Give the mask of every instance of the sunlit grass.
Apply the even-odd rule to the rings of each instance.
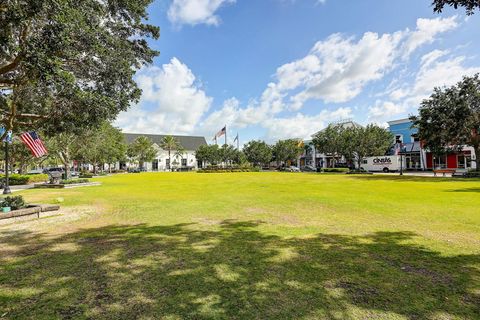
[[[33,313],[40,319],[71,318],[131,319],[141,315],[145,318],[246,319],[258,318],[371,319],[477,319],[480,311],[480,181],[405,177],[272,173],[200,174],[193,173],[141,173],[98,178],[102,186],[60,190],[32,190],[21,192],[28,201],[50,203],[63,199],[64,216],[0,226],[0,240],[5,244],[0,250],[0,316],[15,319],[30,318]]]

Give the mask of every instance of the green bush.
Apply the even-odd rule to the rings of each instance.
[[[69,184],[73,184],[88,183],[89,181],[88,179],[84,178],[79,178],[77,179],[72,179],[62,180],[61,179],[60,184],[64,184],[68,185]]]
[[[326,168],[322,169],[323,172],[328,173],[345,173],[350,171],[350,169],[346,168]]]
[[[93,178],[93,173],[87,172],[82,172],[81,174],[80,172],[79,178]]]
[[[27,205],[26,204],[22,196],[18,195],[20,196],[11,196],[13,197],[8,196],[2,199],[1,198],[0,207],[9,207],[13,210],[15,210],[23,208]]]
[[[48,175],[46,174],[23,175],[17,174],[11,174],[13,175],[9,175],[9,185],[22,185],[35,183],[47,181],[48,179]],[[1,174],[3,175],[0,175],[0,179],[4,179],[5,175]]]
[[[465,173],[465,177],[470,178],[480,178],[480,170],[472,170]]]
[[[240,172],[259,172],[261,168],[249,166],[235,166],[223,167],[213,166],[209,166],[205,169],[200,169],[196,172],[201,173],[219,173]]]

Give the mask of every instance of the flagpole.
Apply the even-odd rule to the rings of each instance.
[[[225,124],[225,145],[227,145],[227,127]]]

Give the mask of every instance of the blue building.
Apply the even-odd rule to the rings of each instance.
[[[424,151],[421,147],[420,141],[418,137],[418,130],[412,127],[412,123],[410,119],[406,118],[407,119],[401,119],[388,122],[390,131],[394,136],[394,141],[392,141],[394,146],[392,153],[403,156],[403,160],[405,161],[405,168],[408,170],[426,170],[426,155]]]

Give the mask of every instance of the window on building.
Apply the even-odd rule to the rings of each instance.
[[[166,159],[166,168],[169,169],[170,169],[170,159]]]
[[[411,141],[414,142],[419,142],[420,140],[417,134],[413,134],[411,137]]]
[[[181,162],[182,167],[186,167],[187,165],[187,159],[182,159]]]
[[[404,143],[403,142],[403,136],[401,135],[395,135],[395,143],[398,144]]]
[[[434,158],[434,167],[437,168],[441,169],[442,168],[446,168],[447,166],[447,156],[439,156]]]

